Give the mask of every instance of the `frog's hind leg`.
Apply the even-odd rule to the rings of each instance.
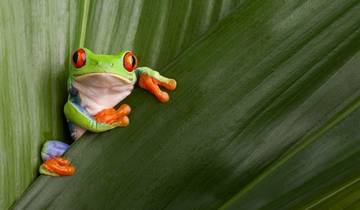
[[[43,160],[44,161],[45,161],[54,157],[61,156],[64,154],[69,147],[69,145],[63,142],[55,140],[49,140],[51,141],[47,141],[43,146],[41,152],[41,156]]]
[[[69,146],[69,145],[60,141],[55,140],[51,140],[49,141],[48,141],[44,144],[41,152],[41,156],[44,162],[40,167],[39,170],[40,174],[42,174],[52,176],[57,176],[72,175],[75,171],[75,167],[71,165],[70,161],[60,157],[68,150]]]

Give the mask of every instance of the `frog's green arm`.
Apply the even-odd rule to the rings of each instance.
[[[115,125],[117,124],[111,124],[99,123],[79,110],[73,102],[69,101],[67,101],[64,108],[64,112],[67,119],[78,126],[90,131],[95,132],[101,132],[106,131],[112,129],[117,126]]]
[[[174,79],[172,79],[168,78],[161,75],[160,74],[160,73],[148,67],[138,67],[135,71],[138,75],[141,74],[146,74],[151,77],[161,82],[162,83],[168,83]]]

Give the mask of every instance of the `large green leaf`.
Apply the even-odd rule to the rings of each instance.
[[[49,139],[69,139],[64,133],[65,123],[62,114],[62,108],[66,98],[66,72],[71,51],[84,44],[98,52],[117,52],[123,49],[135,49],[143,63],[157,67],[163,66],[184,50],[210,27],[237,7],[243,1],[189,1],[185,2],[171,1],[145,1],[141,0],[115,1],[58,1],[54,0],[48,1],[43,0],[37,1],[0,0],[0,102],[1,106],[0,120],[0,209],[6,209],[25,189],[37,175],[37,169],[40,163],[40,149],[43,142]],[[180,27],[185,21],[189,23]]]
[[[137,89],[127,101],[133,108],[130,126],[97,135],[89,134],[74,144],[67,155],[79,169],[75,176],[58,178],[39,177],[16,205],[15,209],[214,209],[268,209],[325,208],[329,207],[354,209],[359,206],[360,109],[360,74],[358,70],[360,66],[360,17],[358,13],[360,5],[356,0],[327,1],[323,0],[261,1],[245,1],[230,14],[204,34],[207,29],[199,29],[203,21],[183,21],[184,16],[194,20],[194,14],[202,14],[207,21],[212,15],[185,12],[192,6],[181,7],[180,3],[135,2],[137,6],[122,1],[117,7],[107,2],[93,2],[87,7],[86,1],[75,7],[87,12],[79,13],[83,24],[75,30],[85,44],[101,52],[113,52],[124,47],[133,48],[140,52],[141,63],[165,68],[159,70],[177,79],[179,86],[168,105],[161,105],[147,93]],[[137,29],[121,35],[126,24],[130,29],[134,19],[138,21]],[[182,34],[174,23],[189,24]],[[211,8],[211,4],[190,3],[201,8]],[[133,8],[132,16],[124,15],[128,10],[123,8]],[[137,8],[141,8],[141,14],[136,14]],[[201,39],[191,45],[202,33]],[[184,52],[180,51],[192,45]],[[169,25],[166,30],[161,28]]]
[[[64,68],[66,66],[69,48],[68,25],[72,22],[68,8],[72,6],[69,2],[61,1],[36,1],[32,2],[26,1],[0,1],[0,135],[0,209],[5,209],[12,204],[15,198],[19,197],[37,175],[37,167],[41,161],[39,155],[41,144],[47,139],[57,138],[63,139],[64,122],[62,116],[62,108],[66,95],[64,88],[66,78]]]

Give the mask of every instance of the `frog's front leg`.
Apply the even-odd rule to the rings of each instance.
[[[109,130],[119,126],[123,126],[120,119],[118,120],[112,121],[111,123],[107,123],[102,121],[98,122],[93,116],[90,116],[83,112],[79,106],[73,102],[72,101],[68,101],[65,105],[64,110],[65,115],[68,120],[72,123],[84,129],[94,132],[101,132]]]
[[[94,117],[95,120],[99,123],[103,123],[110,124],[117,123],[122,127],[127,126],[129,123],[129,118],[126,116],[130,114],[131,110],[130,106],[126,104],[122,104],[116,111],[114,108],[111,108],[105,109],[97,113]]]
[[[161,90],[159,86],[163,87],[166,89],[171,91],[176,89],[176,81],[173,79],[167,78],[159,74],[159,72],[153,70],[147,67],[142,67],[135,69],[138,74],[139,79],[139,83],[138,83],[140,87],[145,89],[152,93],[158,100],[164,103],[168,101],[169,100],[169,96],[166,92]]]

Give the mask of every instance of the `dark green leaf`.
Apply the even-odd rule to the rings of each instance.
[[[78,47],[84,45],[100,53],[110,53],[117,52],[122,49],[134,49],[141,59],[141,63],[157,67],[164,66],[184,50],[211,26],[238,6],[243,1],[188,1],[184,2],[161,0],[163,1],[146,1],[142,0],[130,1],[91,1],[87,0],[71,1],[44,0],[36,1],[0,0],[0,102],[1,106],[0,117],[0,209],[6,209],[20,195],[36,176],[38,167],[40,163],[40,147],[47,139],[64,139],[65,122],[62,113],[63,105],[66,99],[66,70],[69,63],[69,54]]]
[[[178,89],[172,94],[170,104],[161,105],[149,94],[141,90],[136,90],[127,101],[133,108],[130,126],[99,134],[89,134],[74,144],[67,155],[79,169],[73,177],[39,177],[16,205],[15,209],[240,209],[319,209],[329,207],[354,209],[359,204],[360,110],[360,17],[358,13],[360,5],[356,0],[343,0],[335,1],[319,0],[261,1],[246,1],[204,34],[205,30],[199,29],[196,20],[187,31],[200,30],[184,39],[172,22],[182,23],[180,15],[176,19],[172,14],[186,14],[179,3],[144,3],[134,41],[130,41],[135,32],[117,37],[125,23],[112,28],[111,17],[96,19],[112,8],[117,15],[113,22],[120,20],[130,24],[120,11],[124,2],[114,8],[103,2],[92,2],[89,7],[86,36],[80,36],[86,45],[105,53],[114,52],[124,47],[134,47],[140,54],[140,64],[166,68],[159,70],[178,80]],[[158,30],[170,17],[174,18],[167,28]],[[203,37],[193,43],[201,33]],[[203,15],[207,18],[220,15]],[[199,4],[202,9],[208,4]]]

